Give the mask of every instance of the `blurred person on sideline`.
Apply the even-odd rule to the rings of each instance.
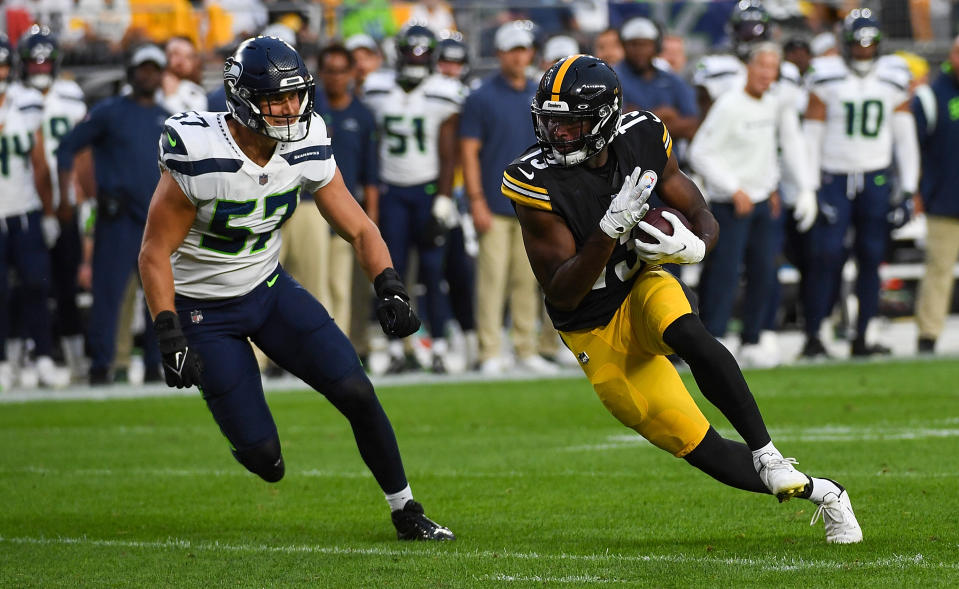
[[[135,50],[127,63],[127,77],[132,92],[102,101],[93,107],[87,117],[62,138],[57,156],[61,194],[65,193],[71,181],[75,156],[82,148],[93,147],[97,192],[97,203],[92,270],[93,303],[89,318],[88,337],[90,360],[89,381],[93,386],[112,382],[110,371],[116,348],[116,330],[121,301],[131,274],[136,271],[136,261],[153,187],[160,176],[155,162],[159,151],[155,140],[162,133],[164,120],[172,114],[156,101],[166,63],[165,52],[155,45],[143,45]],[[149,381],[159,381],[160,357],[152,330],[152,322],[147,321],[144,350],[145,378]]]
[[[593,54],[615,68],[623,61],[625,54],[619,30],[615,28],[607,28],[597,34],[593,42]]]
[[[202,75],[202,62],[193,41],[185,37],[174,37],[166,42],[165,51],[167,66],[163,74],[161,89],[162,93],[161,103],[170,113],[207,110],[208,104],[206,93],[199,83]]]
[[[959,169],[954,158],[959,151],[959,37],[956,37],[940,74],[930,85],[919,88],[910,106],[916,119],[922,161],[922,174],[920,188],[927,226],[925,269],[919,285],[916,315],[919,332],[917,345],[919,353],[934,353],[937,339],[941,335],[951,303],[954,281],[954,268],[959,256]]]
[[[536,352],[536,322],[539,317],[540,297],[535,278],[523,253],[521,228],[509,202],[500,192],[503,168],[534,139],[528,108],[535,93],[536,83],[526,75],[534,56],[534,37],[523,21],[511,21],[500,26],[495,35],[499,71],[489,77],[469,95],[465,103],[459,133],[465,188],[476,230],[479,236],[479,252],[477,260],[477,324],[480,370],[485,375],[501,374],[507,366],[502,343],[504,315],[508,302],[512,329],[512,342],[519,369],[539,374],[551,374],[558,368]]]

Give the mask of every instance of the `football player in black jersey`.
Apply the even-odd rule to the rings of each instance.
[[[718,226],[697,187],[679,170],[668,130],[654,114],[642,111],[622,115],[621,87],[614,71],[603,61],[591,56],[574,55],[557,62],[542,77],[531,108],[538,142],[506,168],[501,191],[514,202],[532,268],[545,293],[547,309],[554,325],[577,358],[603,404],[615,417],[654,444],[728,485],[749,491],[774,494],[782,501],[795,496],[809,499],[819,506],[813,521],[823,515],[828,543],[857,543],[863,537],[844,487],[828,479],[812,478],[795,469],[795,459],[784,458],[772,443],[756,403],[733,356],[703,327],[682,284],[659,264],[700,262],[717,237]],[[676,353],[687,362],[704,396],[721,410],[747,444],[722,438],[701,413],[666,355]],[[682,212],[692,225],[691,231],[672,213],[663,213],[674,229],[670,236],[641,221],[653,190],[668,205]],[[640,228],[659,240],[651,244],[637,240],[633,229]]]

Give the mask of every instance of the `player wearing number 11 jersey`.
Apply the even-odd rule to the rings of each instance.
[[[700,262],[717,237],[718,225],[697,187],[679,170],[668,129],[652,113],[640,111],[622,115],[622,91],[616,75],[606,63],[592,56],[575,55],[559,61],[544,74],[531,107],[538,144],[512,163],[503,174],[502,192],[514,202],[531,266],[545,293],[550,318],[586,374],[603,404],[615,417],[651,442],[729,486],[759,493],[771,493],[783,500],[796,496],[811,499],[824,515],[828,542],[848,543],[861,541],[862,536],[844,488],[830,480],[809,477],[794,468],[795,460],[784,458],[774,446],[755,402],[732,355],[703,326],[682,284],[658,264]],[[721,410],[747,444],[722,438],[707,421],[691,397],[666,355],[676,353],[687,362],[704,396]],[[653,190],[665,203],[681,211],[691,223],[691,230],[670,213],[663,213],[674,229],[670,236],[641,221]],[[655,235],[657,243],[639,242],[636,227]]]
[[[323,120],[313,113],[314,81],[297,51],[276,37],[258,37],[244,41],[224,66],[224,82],[229,113],[182,113],[169,118],[160,139],[160,179],[151,202],[139,263],[145,294],[153,317],[168,386],[197,386],[239,463],[268,482],[278,482],[286,473],[278,433],[265,397],[250,340],[277,364],[318,390],[350,421],[360,454],[385,493],[400,540],[451,540],[454,534],[424,516],[422,506],[413,500],[391,425],[349,341],[322,306],[278,265],[280,226],[294,211],[301,191],[312,193],[321,213],[353,247],[377,294],[377,314],[385,333],[402,338],[417,330],[419,322],[409,305],[409,298],[378,231],[349,192],[335,163]]]

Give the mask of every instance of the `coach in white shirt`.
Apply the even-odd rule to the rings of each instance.
[[[772,246],[775,220],[781,213],[781,204],[776,190],[780,177],[778,147],[782,147],[784,164],[790,168],[790,176],[808,182],[808,159],[796,109],[784,104],[768,91],[780,71],[781,51],[775,43],[758,43],[749,54],[745,87],[725,93],[713,105],[689,146],[689,160],[695,170],[703,177],[712,212],[720,223],[720,238],[706,260],[700,282],[700,314],[707,329],[718,338],[724,337],[739,288],[741,266],[745,267],[746,288],[744,293],[741,361],[748,364],[768,365],[775,362],[775,355],[760,350],[758,344],[762,321],[771,303],[778,250]],[[800,186],[795,213],[799,230],[808,230],[816,217],[816,199],[813,185]]]

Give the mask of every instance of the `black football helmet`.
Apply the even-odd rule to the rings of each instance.
[[[58,40],[48,27],[35,24],[23,34],[17,46],[20,79],[27,85],[42,91],[46,90],[51,87],[58,74],[61,58]]]
[[[745,61],[748,57],[751,46],[757,42],[768,40],[770,36],[770,17],[768,12],[762,5],[759,0],[740,0],[731,13],[727,26],[728,34],[732,42],[734,52],[741,59]]]
[[[873,62],[878,55],[878,47],[882,37],[879,21],[874,16],[871,10],[867,8],[857,8],[850,11],[844,20],[842,26],[843,55],[860,74],[871,68]],[[852,47],[856,45],[863,47],[875,47],[872,58],[867,60],[858,60],[852,58]]]
[[[619,128],[622,115],[622,89],[616,73],[605,61],[589,55],[574,55],[561,59],[548,69],[541,79],[531,106],[535,134],[548,164],[565,167],[579,164],[594,156],[612,142]]]
[[[396,35],[395,42],[397,57],[396,65],[397,81],[405,88],[412,88],[416,86],[433,72],[434,62],[434,55],[437,45],[436,35],[427,27],[417,24],[410,24]]]
[[[313,110],[315,83],[302,58],[294,48],[278,38],[259,36],[245,40],[224,64],[224,85],[228,110],[239,123],[262,135],[284,142],[295,142],[305,139],[308,133]],[[289,115],[272,115],[273,101],[281,95],[296,90],[299,100],[299,112]],[[285,120],[285,124],[273,126],[266,119],[267,115],[275,119]]]
[[[6,77],[0,80],[0,94],[4,94],[7,90],[14,74],[13,70],[14,64],[14,50],[6,34],[0,33],[0,66],[8,66],[10,69]]]

